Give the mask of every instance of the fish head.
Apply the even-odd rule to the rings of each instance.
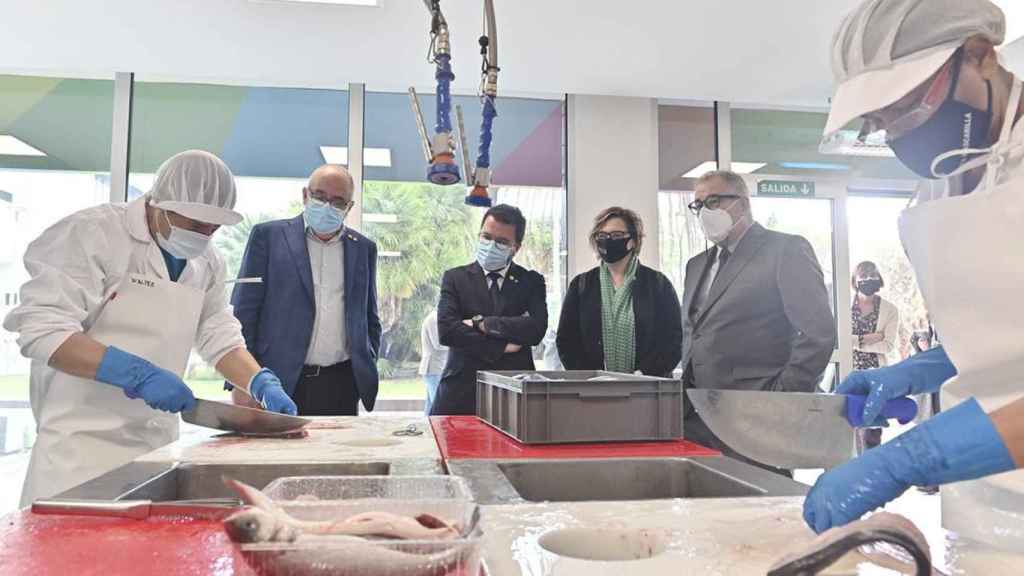
[[[277,522],[274,515],[256,507],[247,507],[234,513],[224,520],[225,530],[233,542],[252,543],[269,542],[273,540],[278,530]]]

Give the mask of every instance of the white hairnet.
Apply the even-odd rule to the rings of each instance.
[[[155,181],[149,195],[154,207],[174,212],[191,219],[204,223],[222,225],[234,225],[242,220],[242,216],[233,210],[236,200],[236,187],[233,175],[225,163],[213,154],[199,150],[190,150],[178,154],[165,161],[158,170]]]
[[[864,0],[857,9],[844,19],[833,39],[832,66],[838,84],[825,132],[826,137],[834,133],[856,118],[885,107],[905,96],[939,70],[955,51],[973,36],[984,36],[997,45],[1004,41],[1006,25],[1004,13],[989,0]]]

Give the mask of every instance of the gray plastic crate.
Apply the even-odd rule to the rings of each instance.
[[[683,437],[684,398],[682,382],[677,380],[597,371],[573,371],[557,372],[486,371],[477,373],[477,415],[490,425],[525,444],[674,440]],[[606,378],[602,380],[590,380],[596,377]]]

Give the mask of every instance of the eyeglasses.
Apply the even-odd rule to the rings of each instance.
[[[632,237],[629,232],[615,231],[613,232],[600,232],[595,235],[595,240],[599,241],[616,240],[629,239]]]
[[[865,115],[864,122],[858,140],[864,143],[869,135],[884,129],[886,133],[886,139],[890,142],[918,128],[928,121],[951,95],[962,59],[962,50],[951,59],[927,82],[900,100],[881,111]]]
[[[708,196],[703,200],[695,200],[688,205],[688,209],[695,215],[699,215],[702,209],[706,208],[711,210],[718,209],[723,199],[732,198],[740,198],[741,196],[733,194],[713,194]]]
[[[487,241],[492,241],[496,244],[503,247],[508,248],[513,248],[515,244],[511,241],[504,238],[498,238],[493,236],[486,232],[480,232],[479,239]]]
[[[310,198],[318,202],[328,204],[340,212],[346,212],[354,205],[354,201],[346,200],[343,198],[328,199],[327,194],[319,190],[311,190],[307,188],[306,190]]]

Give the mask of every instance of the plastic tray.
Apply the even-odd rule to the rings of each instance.
[[[356,540],[341,536],[302,536],[294,543],[239,544],[239,548],[247,564],[261,576],[335,576],[340,574],[367,576],[467,576],[479,574],[481,569],[481,533],[478,525],[472,531],[455,540],[438,541]],[[370,511],[380,511],[411,515],[428,513],[469,529],[479,509],[474,503],[458,500],[367,500],[326,503],[281,503],[286,512],[298,519],[314,521],[343,520],[354,515]]]
[[[282,501],[306,502],[376,498],[404,499],[408,500],[423,499],[460,499],[471,501],[472,497],[467,484],[462,478],[447,476],[304,476],[280,478],[267,485],[263,492],[272,499]]]
[[[531,372],[477,372],[477,415],[490,425],[525,444],[577,443],[675,440],[683,437],[684,396],[682,381],[662,378],[597,371]]]

